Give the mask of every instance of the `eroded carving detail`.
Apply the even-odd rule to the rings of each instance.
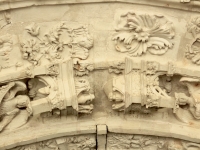
[[[45,149],[52,150],[63,150],[67,149],[72,150],[95,150],[96,148],[96,141],[95,136],[91,135],[87,135],[83,136],[79,135],[80,136],[74,136],[68,137],[70,136],[64,137],[62,137],[53,139],[40,142],[23,146],[11,149],[14,150],[41,150]]]
[[[112,62],[114,63],[110,65],[109,69],[109,73],[122,74],[124,72],[125,66],[124,62],[118,61],[114,62]]]
[[[95,98],[94,94],[91,94],[90,91],[90,85],[88,80],[84,79],[77,79],[76,81],[75,79],[75,84],[76,92],[78,100],[78,112],[81,113],[92,113],[92,111],[94,107],[92,103],[93,99]]]
[[[192,33],[193,37],[195,38],[198,33],[200,33],[200,17],[198,16],[191,19],[191,20],[187,25],[188,32]]]
[[[78,61],[74,64],[75,74],[76,76],[80,76],[80,77],[85,75],[89,75],[89,71],[90,72],[94,70],[94,64],[93,64],[89,62],[82,61]]]
[[[108,138],[107,149],[110,150],[120,149],[127,150],[125,149],[143,150],[147,150],[151,149],[156,150],[188,150],[193,148],[196,150],[198,150],[200,146],[200,144],[190,142],[182,140],[171,138],[158,137],[154,136],[142,135],[136,135],[120,134],[116,134],[110,133],[109,135],[108,133]]]
[[[108,134],[108,149],[112,150],[117,149],[139,149],[152,149],[156,150],[164,148],[165,140],[165,138],[161,138],[153,136],[143,135],[134,135],[116,134]]]
[[[0,37],[0,57],[1,61],[5,62],[4,63],[0,65],[0,72],[2,69],[11,68],[9,67],[14,66],[16,67],[20,65],[16,64],[10,64],[10,53],[12,49],[13,43],[11,35],[7,34],[8,35],[4,35]]]
[[[70,56],[68,56],[68,57],[85,60],[89,55],[89,49],[91,49],[93,45],[93,39],[92,37],[85,26],[81,26],[73,29],[69,27],[68,27],[66,23],[61,23],[51,29],[47,34],[43,35],[41,35],[40,31],[41,27],[40,27],[34,23],[31,24],[31,25],[25,28],[32,38],[25,41],[21,43],[21,49],[23,57],[23,58],[31,62],[32,64],[37,65],[42,57],[44,57],[48,60],[52,62],[53,61],[55,62],[60,60],[62,58],[61,55],[62,51],[64,50],[66,46],[71,49],[70,50]],[[64,40],[60,37],[64,34],[68,35],[69,41],[62,41]]]
[[[24,124],[25,124],[29,117],[32,113],[32,110],[29,97],[25,95],[15,95],[20,91],[24,91],[26,90],[26,86],[23,82],[19,81],[14,81],[16,82],[11,82],[7,84],[0,87],[0,120],[1,118],[0,125],[0,131],[4,129],[13,119],[19,119],[20,117],[24,118],[22,122],[20,121],[16,122],[15,126],[19,127]],[[26,108],[26,110],[23,110],[23,108]]]
[[[190,60],[192,61],[192,63],[199,65],[200,65],[200,49],[199,51],[200,43],[199,38],[195,39],[195,41],[191,44],[193,45],[187,45],[185,51],[185,57]]]
[[[189,106],[189,110],[194,117],[194,118],[199,119],[200,119],[200,99],[199,95],[200,96],[198,91],[200,90],[199,85],[200,85],[200,81],[199,79],[184,77],[182,77],[180,81],[181,82],[183,82],[187,87],[189,91],[190,97],[183,93],[177,93],[177,97],[179,104],[180,105],[184,105],[188,104]],[[187,118],[187,116],[184,117],[186,118],[185,121]]]
[[[139,15],[132,11],[128,11],[130,12],[122,13],[119,17],[117,21],[116,19],[116,32],[113,37],[113,40],[116,41],[116,50],[120,52],[126,52],[131,56],[140,56],[148,51],[152,54],[157,55],[161,55],[167,52],[169,50],[167,49],[172,49],[173,45],[174,44],[168,40],[173,38],[175,35],[172,22],[167,21],[163,16],[143,14]]]

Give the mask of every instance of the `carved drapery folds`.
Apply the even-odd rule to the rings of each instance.
[[[120,52],[126,52],[131,56],[140,56],[146,53],[147,51],[155,55],[161,55],[167,52],[169,50],[167,49],[172,49],[173,45],[173,43],[168,39],[172,39],[175,35],[172,22],[166,20],[164,16],[156,15],[142,14],[138,14],[132,11],[127,11],[129,12],[124,12],[120,14],[116,20],[116,32],[113,37],[113,39],[116,43],[116,50]]]

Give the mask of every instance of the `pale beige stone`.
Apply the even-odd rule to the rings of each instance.
[[[200,61],[200,0],[73,0],[42,0],[38,1],[32,0],[0,0],[0,7],[0,131],[0,149],[29,150],[71,149],[84,150],[124,149],[183,150],[199,150],[200,137],[199,133],[200,125],[200,71],[199,67]]]

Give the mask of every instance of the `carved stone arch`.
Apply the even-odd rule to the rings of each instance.
[[[88,0],[42,0],[38,1],[32,0],[1,0],[0,5],[0,149],[21,150],[62,150],[66,149],[75,150],[105,150],[131,149],[138,150],[200,150],[200,145],[200,93],[200,72],[199,68],[200,60],[200,17],[199,12],[200,0]]]

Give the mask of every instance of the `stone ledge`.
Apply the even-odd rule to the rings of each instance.
[[[163,7],[170,8],[180,9],[184,10],[195,11],[199,12],[200,10],[198,9],[200,5],[200,2],[192,1],[188,3],[181,3],[180,0],[154,0],[156,1],[143,0],[137,1],[139,0],[78,0],[80,1],[74,0],[45,0],[41,1],[33,0],[3,0],[1,1],[0,2],[0,9],[1,11],[6,10],[18,8],[28,7],[32,6],[51,5],[69,4],[73,4],[92,3],[111,3],[115,2],[135,4],[147,5]]]

